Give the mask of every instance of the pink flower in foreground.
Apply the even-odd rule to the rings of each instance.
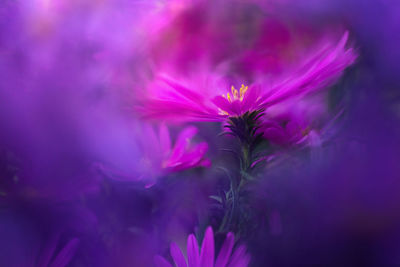
[[[290,99],[306,95],[328,86],[335,82],[346,68],[355,61],[356,55],[352,48],[345,49],[348,37],[347,31],[338,43],[325,42],[304,58],[298,66],[282,75],[261,80],[248,86],[242,85],[239,89],[232,86],[229,90],[226,85],[222,88],[217,83],[209,82],[216,79],[211,78],[205,82],[193,80],[184,84],[165,75],[160,75],[157,80],[148,87],[148,94],[140,110],[148,118],[162,119],[212,121],[220,121],[230,116],[239,116],[248,111],[262,110]]]
[[[250,261],[250,256],[246,253],[246,249],[243,245],[238,247],[233,252],[234,240],[234,233],[228,233],[217,258],[215,260],[214,240],[214,236],[212,228],[208,227],[205,233],[205,236],[202,243],[201,249],[199,251],[198,243],[194,235],[190,234],[187,240],[187,256],[186,258],[176,243],[171,243],[170,250],[171,255],[176,267],[247,267]],[[173,267],[167,260],[159,256],[155,256],[155,263],[157,267]]]

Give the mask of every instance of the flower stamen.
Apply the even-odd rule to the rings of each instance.
[[[236,100],[243,101],[245,95],[248,89],[248,86],[245,86],[243,83],[238,91],[232,84],[231,89],[231,93],[228,92],[226,97],[224,94],[222,96],[228,100],[231,103]]]

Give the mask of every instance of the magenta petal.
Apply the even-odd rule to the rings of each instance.
[[[243,246],[239,246],[235,251],[230,260],[228,267],[247,267],[250,261],[250,259],[249,255],[247,255],[245,246],[241,245]]]
[[[154,263],[156,267],[174,267],[171,264],[162,257],[157,255],[157,256],[154,257]]]
[[[240,116],[242,113],[242,102],[240,100],[236,100],[231,103],[231,107],[232,113],[231,111],[230,115],[235,115]],[[247,111],[246,109],[244,112]]]
[[[199,94],[194,91],[187,88],[177,82],[176,82],[169,78],[165,77],[160,77],[160,79],[164,81],[166,83],[173,88],[183,96],[190,100],[191,100],[195,103],[196,103],[200,104],[203,99],[203,96]]]
[[[160,127],[159,132],[160,144],[163,155],[164,156],[168,155],[171,149],[171,141],[169,131],[165,124],[162,124]]]
[[[197,128],[192,126],[188,126],[190,127],[185,128],[179,135],[176,142],[172,152],[172,154],[169,160],[171,162],[175,162],[180,161],[180,159],[186,150],[191,138],[197,133]]]
[[[337,45],[328,44],[324,46],[316,53],[312,55],[302,63],[298,71],[292,73],[279,83],[275,84],[272,89],[265,93],[262,98],[262,103],[264,107],[270,106],[290,98],[306,94],[327,86],[333,82],[345,68],[354,62],[356,55],[352,49],[345,50],[344,46],[347,39],[347,34],[346,32]]]
[[[232,106],[230,102],[225,98],[221,96],[217,96],[212,99],[212,103],[213,103],[219,108],[223,111],[228,112],[226,113],[231,114],[235,113],[235,112],[232,108]]]
[[[142,144],[144,147],[144,151],[148,152],[152,154],[154,153],[158,153],[160,148],[159,139],[154,129],[151,125],[145,124],[144,126],[142,138],[143,139]]]
[[[220,251],[216,261],[215,267],[224,267],[227,265],[229,258],[231,254],[234,243],[234,234],[232,233],[228,233],[225,240],[223,245]]]
[[[176,243],[171,243],[170,248],[170,253],[177,267],[187,267],[186,261],[180,249]]]
[[[253,110],[258,108],[257,105],[257,101],[259,97],[261,89],[260,90],[260,85],[251,85],[247,91],[243,99],[242,104],[242,109],[244,112]]]
[[[153,99],[144,102],[144,107],[138,110],[143,116],[147,118],[162,119],[167,119],[175,121],[186,120],[189,118],[200,121],[217,121],[221,120],[221,119],[216,112],[210,110],[205,107],[194,105],[190,102],[177,101]]]
[[[75,238],[74,238],[67,243],[57,255],[49,267],[65,267],[70,261],[74,255],[77,249],[79,243],[79,239]]]
[[[190,267],[199,267],[200,262],[199,255],[199,249],[197,241],[194,235],[192,234],[190,235],[189,236],[187,242],[187,247],[188,265]]]
[[[207,142],[201,142],[193,147],[190,152],[189,152],[184,155],[185,159],[184,158],[185,162],[189,163],[192,165],[197,165],[201,160],[204,156],[208,149],[208,145]]]
[[[263,132],[263,136],[268,140],[273,143],[282,144],[284,144],[288,142],[290,138],[286,133],[284,129],[280,127],[268,127],[270,128],[266,128]]]
[[[199,166],[207,168],[211,167],[212,163],[209,159],[204,159],[200,162]]]
[[[200,260],[200,266],[214,266],[214,240],[213,231],[211,227],[208,227],[206,230],[201,249]]]

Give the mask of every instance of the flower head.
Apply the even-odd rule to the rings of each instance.
[[[227,81],[221,81],[217,75],[209,73],[205,79],[185,79],[181,82],[164,74],[160,75],[156,80],[148,86],[148,94],[140,109],[146,117],[160,119],[164,118],[180,120],[195,120],[218,121],[230,116],[239,116],[248,111],[262,110],[287,100],[306,95],[328,86],[335,82],[345,69],[354,62],[356,55],[351,48],[345,49],[348,37],[347,31],[337,44],[327,40],[315,48],[294,67],[282,74],[268,78],[260,79],[250,85],[242,85],[238,91],[234,86],[227,87]]]
[[[157,133],[152,126],[146,124],[142,127],[137,126],[136,139],[138,153],[137,159],[132,166],[133,170],[131,174],[119,172],[115,170],[109,170],[104,166],[100,165],[101,169],[110,175],[113,179],[125,181],[128,180],[141,180],[145,182],[147,187],[152,186],[159,177],[172,172],[176,172],[198,167],[208,167],[212,164],[205,156],[209,146],[206,142],[194,143],[193,140],[198,130],[193,126],[189,126],[180,131],[176,139],[175,143],[172,143],[169,131],[165,124],[160,125]]]
[[[267,114],[261,117],[259,132],[263,133],[263,137],[272,143],[282,146],[293,146],[306,144],[311,145],[319,135],[318,133],[322,130],[322,126],[320,122],[325,121],[328,115],[323,99],[318,97],[313,99],[310,98],[303,101],[288,101],[288,103],[277,105],[269,109]]]
[[[209,226],[206,230],[200,251],[199,249],[197,240],[193,234],[189,235],[187,242],[187,256],[185,257],[176,243],[172,243],[170,247],[170,252],[176,266],[181,267],[235,267],[247,267],[250,261],[250,256],[246,253],[246,249],[243,245],[238,247],[235,251],[233,251],[234,243],[234,233],[228,233],[217,258],[215,260],[214,239],[213,229]],[[155,256],[155,263],[157,267],[173,267],[167,260],[159,256]]]
[[[208,148],[207,142],[201,142],[194,145],[192,140],[198,131],[196,127],[190,126],[183,129],[179,134],[173,146],[172,145],[169,130],[164,124],[160,126],[158,134],[156,134],[150,126],[146,128],[144,137],[149,138],[145,145],[145,157],[148,159],[153,157],[156,160],[152,162],[157,164],[156,168],[160,168],[164,171],[169,172],[181,171],[190,168],[202,166],[210,166],[210,161],[204,158]]]

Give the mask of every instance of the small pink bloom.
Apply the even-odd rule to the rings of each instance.
[[[145,126],[143,130],[139,135],[138,141],[142,151],[142,156],[137,165],[141,178],[148,182],[148,187],[155,183],[156,178],[170,172],[175,172],[197,167],[209,167],[211,164],[210,160],[205,158],[205,155],[208,149],[207,142],[193,143],[193,139],[197,132],[198,131],[196,127],[190,126],[183,129],[178,135],[174,144],[172,142],[168,128],[163,123],[159,128],[158,133],[156,133],[152,127],[148,125]]]
[[[272,143],[284,146],[295,145],[305,143],[308,139],[310,133],[315,130],[312,119],[316,119],[322,114],[312,114],[309,117],[305,109],[301,108],[292,103],[291,108],[283,107],[283,110],[280,110],[275,113],[270,113],[262,117],[262,123],[259,131],[262,132],[264,137]]]

